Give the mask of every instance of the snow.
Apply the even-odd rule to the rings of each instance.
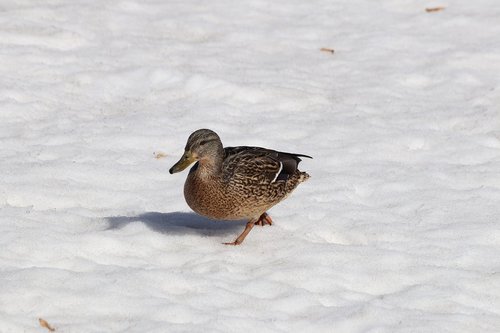
[[[493,0],[440,2],[434,1],[236,1],[137,1],[0,1],[0,332],[43,332],[37,318],[45,319],[60,332],[498,332],[500,325],[500,86],[499,1]],[[191,213],[181,194],[186,173],[169,175],[168,170],[181,155],[188,135],[199,127],[216,130],[226,146],[255,145],[314,156],[300,164],[312,177],[271,212],[275,225],[255,228],[239,248],[220,244],[234,239],[244,229],[244,222],[214,222]],[[446,6],[442,11],[427,13],[424,8]],[[334,48],[334,54],[319,51],[323,47]]]

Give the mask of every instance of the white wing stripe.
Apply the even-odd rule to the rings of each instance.
[[[283,165],[282,162],[278,162],[280,163],[280,167],[274,178],[271,183],[274,183],[276,180],[278,176],[282,170],[283,169]]]

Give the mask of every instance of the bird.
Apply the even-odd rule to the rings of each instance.
[[[210,129],[200,129],[193,132],[188,138],[184,153],[178,162],[170,168],[169,173],[173,174],[182,171],[195,162],[189,172],[184,185],[184,197],[189,207],[198,214],[214,220],[247,220],[244,231],[232,242],[223,243],[227,245],[240,245],[255,225],[272,225],[273,221],[267,213],[269,209],[283,200],[301,183],[310,178],[309,174],[298,170],[298,166],[301,161],[301,157],[313,158],[307,155],[283,152],[265,148],[248,146],[224,147],[218,134]]]

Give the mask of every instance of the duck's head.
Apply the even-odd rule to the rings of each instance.
[[[207,129],[199,129],[191,134],[188,139],[183,156],[181,157],[179,161],[170,168],[169,172],[171,174],[182,171],[194,162],[199,161],[209,163],[220,156],[223,149],[221,141],[218,135],[214,131]]]

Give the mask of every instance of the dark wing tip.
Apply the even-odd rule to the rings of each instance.
[[[313,157],[308,155],[302,154],[292,154],[298,157],[304,157],[308,158],[313,159]]]

